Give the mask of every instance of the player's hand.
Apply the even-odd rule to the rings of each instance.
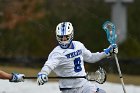
[[[24,82],[24,79],[25,75],[23,74],[16,73],[12,73],[12,78],[8,80],[11,82]]]
[[[38,73],[38,76],[37,81],[38,85],[42,85],[48,81],[48,76],[47,75],[42,73]]]
[[[119,53],[118,52],[118,48],[116,44],[114,44],[110,45],[107,49],[104,49],[104,52],[109,56],[114,53],[115,54]]]
[[[112,44],[113,50],[111,53],[118,54],[118,46],[116,44]]]

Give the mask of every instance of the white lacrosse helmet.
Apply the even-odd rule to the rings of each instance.
[[[65,49],[69,47],[73,39],[73,36],[74,32],[72,24],[69,22],[61,22],[63,23],[59,23],[56,28],[56,38],[61,48]],[[64,39],[65,36],[65,41]]]

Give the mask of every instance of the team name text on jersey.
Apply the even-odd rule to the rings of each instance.
[[[67,58],[72,58],[81,54],[82,54],[82,50],[81,49],[76,51],[65,55]]]

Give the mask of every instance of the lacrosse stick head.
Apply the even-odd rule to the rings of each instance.
[[[110,43],[111,44],[115,44],[116,42],[116,40],[117,36],[115,30],[116,32],[115,27],[115,25],[111,22],[110,21],[106,21],[103,25],[104,26],[102,26],[105,31],[107,35],[107,38]]]
[[[106,80],[107,75],[106,77],[106,71],[101,67],[100,66],[98,70],[95,71],[97,72],[93,72],[89,73],[88,72],[87,79],[91,81],[95,81],[100,84],[103,84]]]

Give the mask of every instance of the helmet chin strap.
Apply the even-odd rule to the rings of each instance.
[[[74,49],[74,46],[72,42],[71,42],[69,46],[70,49]]]
[[[63,49],[69,49],[67,48],[72,49],[74,48],[72,41],[70,43],[65,46],[67,47],[63,47],[63,45],[59,44],[59,46]]]

